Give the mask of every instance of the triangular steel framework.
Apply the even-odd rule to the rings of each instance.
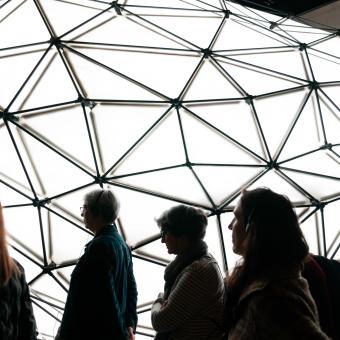
[[[225,271],[234,264],[226,229],[234,203],[242,189],[265,185],[294,194],[293,200],[306,235],[313,234],[311,250],[331,258],[340,258],[339,204],[340,200],[340,103],[336,91],[340,89],[340,56],[334,46],[339,47],[339,31],[329,27],[324,30],[312,28],[281,13],[270,14],[241,6],[234,2],[215,0],[162,1],[162,7],[158,1],[34,0],[10,0],[0,2],[0,31],[13,17],[15,23],[26,29],[19,21],[27,20],[21,13],[35,14],[28,19],[42,29],[45,40],[37,39],[29,33],[14,37],[17,45],[0,38],[0,72],[3,97],[0,93],[0,138],[3,161],[0,165],[0,196],[4,204],[13,256],[19,257],[26,268],[34,305],[53,320],[60,320],[70,272],[78,257],[69,255],[67,242],[53,235],[64,232],[78,233],[74,238],[76,252],[84,246],[89,234],[73,206],[74,200],[87,190],[100,186],[110,187],[127,201],[117,224],[122,234],[131,245],[136,266],[142,273],[146,264],[162,269],[156,273],[159,287],[162,280],[162,270],[170,258],[165,254],[150,250],[160,240],[155,224],[149,231],[128,220],[138,211],[142,226],[150,221],[149,214],[159,215],[161,207],[182,203],[202,208],[207,212],[213,231],[208,243]],[[150,294],[140,300],[138,311],[141,319],[137,331],[137,339],[152,337],[154,333],[147,319],[151,304]],[[42,338],[51,339],[55,331],[45,319],[37,317]],[[52,4],[65,10],[62,18],[67,24],[56,27]],[[133,28],[150,35],[146,44],[140,43]],[[142,275],[138,284],[140,292],[146,289],[150,277]],[[117,23],[124,29],[117,31],[106,28]],[[119,142],[115,135],[128,139],[114,151]],[[140,202],[145,205],[140,212],[132,202]],[[29,216],[35,216],[33,222],[25,229]],[[63,291],[58,293],[48,282],[55,284]],[[165,44],[152,44],[153,39]],[[86,13],[79,19],[75,14]],[[133,30],[129,37],[126,28]],[[162,65],[157,67],[157,57]],[[100,40],[91,40],[92,35]]]

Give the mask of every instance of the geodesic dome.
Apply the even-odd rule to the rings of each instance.
[[[137,339],[149,338],[154,334],[150,321],[150,306],[163,286],[163,269],[171,258],[159,240],[159,231],[153,219],[178,202],[200,207],[210,215],[206,239],[222,270],[233,267],[236,259],[231,250],[231,239],[227,227],[232,218],[233,206],[242,189],[266,186],[288,196],[294,203],[312,252],[339,259],[340,233],[340,55],[338,31],[328,27],[321,30],[279,15],[270,14],[221,0],[129,0],[125,1],[65,0],[2,0],[0,4],[0,146],[0,198],[5,208],[5,216],[13,255],[25,266],[41,338],[52,339],[61,318],[71,272],[84,246],[93,237],[84,227],[79,211],[85,193],[99,186],[111,188],[122,202],[117,226],[133,251],[135,273],[139,290]]]

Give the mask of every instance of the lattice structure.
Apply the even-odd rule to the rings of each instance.
[[[0,197],[6,208],[5,213],[13,254],[25,267],[42,338],[50,339],[56,331],[66,296],[70,274],[84,246],[92,237],[84,227],[79,211],[84,193],[99,186],[111,188],[121,199],[121,213],[116,225],[132,248],[139,291],[139,340],[153,335],[148,307],[162,289],[164,265],[171,259],[159,241],[159,231],[153,219],[178,202],[203,208],[209,215],[207,242],[223,269],[234,266],[236,258],[232,253],[230,235],[227,229],[234,203],[243,188],[267,186],[290,197],[294,203],[312,252],[339,259],[340,231],[340,83],[339,32],[329,27],[321,30],[283,16],[261,12],[221,0],[136,0],[132,1],[48,0],[9,0],[0,2],[0,146]]]

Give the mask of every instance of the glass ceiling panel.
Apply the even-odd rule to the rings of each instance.
[[[340,259],[339,203],[340,199],[340,71],[339,38],[328,31],[317,30],[295,21],[244,7],[228,1],[210,0],[146,0],[108,1],[86,0],[9,0],[0,5],[0,141],[2,156],[0,162],[0,199],[5,207],[5,215],[12,255],[25,266],[41,338],[52,339],[57,332],[72,270],[92,234],[84,226],[79,209],[87,192],[100,187],[111,188],[120,199],[122,209],[116,226],[132,250],[139,293],[138,311],[140,316],[136,340],[153,337],[149,307],[163,287],[163,268],[173,258],[162,244],[155,219],[172,206],[182,203],[204,208],[209,221],[206,239],[222,270],[233,268],[238,258],[232,251],[231,233],[227,227],[233,216],[232,211],[242,189],[266,186],[289,197],[294,204],[312,252]]]

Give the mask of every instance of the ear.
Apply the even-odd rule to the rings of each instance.
[[[250,212],[248,216],[247,223],[245,228],[245,232],[247,233],[251,227],[253,223],[253,217],[255,209],[255,206]]]

